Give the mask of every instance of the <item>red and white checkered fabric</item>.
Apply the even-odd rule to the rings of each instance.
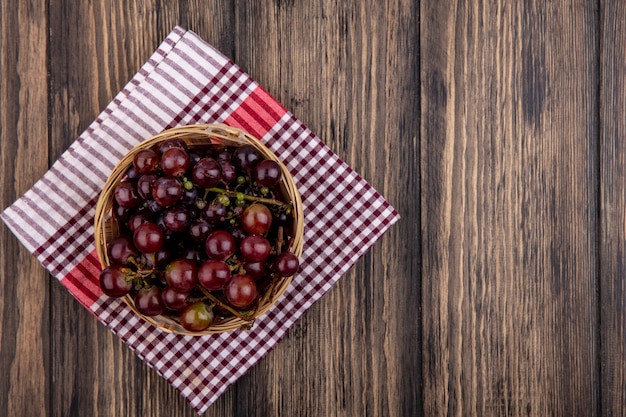
[[[375,190],[326,146],[308,129],[236,65],[192,32],[176,27],[167,37],[149,60],[89,127],[34,186],[0,215],[23,244],[83,305],[181,393],[198,413],[204,412],[219,395],[275,346],[297,319],[316,301],[364,254],[399,217],[393,207]],[[196,123],[224,123],[244,129],[262,140],[284,161],[294,177],[303,199],[305,214],[305,244],[300,271],[284,295],[268,313],[256,321],[251,331],[237,331],[202,337],[187,337],[163,332],[140,320],[123,302],[103,295],[98,284],[100,268],[94,245],[92,225],[98,195],[113,167],[134,145],[170,127]]]

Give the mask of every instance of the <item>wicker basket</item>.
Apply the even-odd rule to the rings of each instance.
[[[185,126],[169,129],[148,139],[134,147],[117,165],[113,170],[104,186],[96,206],[94,228],[97,253],[103,269],[110,265],[107,252],[107,243],[119,234],[119,229],[112,212],[115,188],[123,178],[127,169],[131,166],[135,154],[140,150],[153,147],[164,141],[177,138],[184,140],[190,149],[211,144],[221,144],[227,146],[240,146],[246,144],[253,145],[265,158],[275,160],[282,169],[282,178],[278,187],[281,200],[292,203],[294,218],[288,250],[299,257],[302,253],[304,228],[302,203],[301,198],[292,177],[282,162],[264,145],[256,138],[241,130],[223,124],[206,124]],[[233,316],[213,323],[209,328],[201,332],[189,332],[173,319],[165,316],[145,316],[138,312],[130,295],[121,298],[135,313],[146,321],[165,331],[189,335],[201,335],[250,328],[254,320],[269,310],[290,284],[293,276],[274,281],[261,298],[254,314],[245,319]]]

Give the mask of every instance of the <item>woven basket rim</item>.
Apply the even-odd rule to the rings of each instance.
[[[112,221],[111,211],[113,203],[113,191],[124,176],[127,169],[132,163],[134,155],[140,150],[153,147],[161,142],[176,138],[184,140],[190,147],[213,143],[218,143],[230,146],[253,145],[265,158],[275,160],[283,171],[280,186],[283,194],[287,196],[293,206],[294,219],[292,227],[293,235],[287,249],[298,257],[302,255],[304,232],[304,216],[301,197],[294,180],[284,163],[265,145],[257,138],[244,130],[224,124],[213,124],[199,124],[180,126],[165,130],[144,140],[132,148],[116,165],[111,172],[101,192],[96,205],[94,221],[94,233],[97,255],[103,269],[110,265],[107,252],[107,236],[111,234]],[[191,336],[198,336],[250,328],[253,321],[265,314],[285,292],[291,283],[293,276],[289,276],[278,281],[269,297],[263,297],[250,321],[232,317],[212,325],[204,331],[192,332],[186,330],[172,319],[165,316],[146,316],[137,311],[131,297],[127,295],[121,298],[141,319],[166,332],[181,334]]]

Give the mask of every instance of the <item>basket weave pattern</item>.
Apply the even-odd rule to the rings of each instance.
[[[112,214],[115,188],[124,177],[127,170],[133,163],[134,155],[140,150],[154,147],[167,140],[176,139],[184,140],[188,147],[192,149],[212,144],[231,146],[253,145],[266,159],[276,160],[282,171],[282,177],[278,187],[277,199],[292,203],[294,218],[287,250],[300,257],[303,247],[304,219],[301,198],[292,177],[283,163],[258,139],[239,129],[220,124],[207,124],[177,127],[167,130],[148,139],[139,144],[120,160],[111,173],[103,188],[96,206],[94,225],[95,243],[98,256],[103,269],[110,265],[107,250],[107,243],[119,235],[119,228],[116,220]],[[189,332],[173,319],[164,315],[149,317],[138,312],[131,297],[127,295],[121,298],[136,314],[155,326],[165,331],[189,335],[203,335],[228,331],[250,327],[254,319],[268,311],[289,286],[293,277],[287,277],[274,282],[266,291],[265,296],[262,295],[258,307],[248,321],[234,316],[214,323],[207,329],[201,332]]]

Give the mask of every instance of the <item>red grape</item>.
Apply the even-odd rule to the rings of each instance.
[[[226,207],[219,203],[215,202],[210,202],[212,203],[206,205],[202,213],[204,217],[209,223],[214,224],[219,223],[217,222],[223,221],[227,213]]]
[[[254,303],[258,298],[259,295],[257,286],[251,276],[246,274],[237,274],[232,277],[225,290],[225,293],[229,303],[236,307],[243,308],[248,307]]]
[[[162,289],[161,293],[161,297],[162,301],[166,308],[173,311],[177,311],[181,310],[187,306],[186,301],[189,295],[189,292],[179,290],[169,286],[167,286]]]
[[[156,214],[161,213],[164,209],[164,207],[159,204],[154,200],[152,199],[148,199],[150,200],[146,200],[146,206],[148,210],[152,213]]]
[[[165,278],[168,285],[176,289],[183,291],[190,291],[198,284],[197,273],[197,263],[193,260],[179,258],[169,263],[165,268]]]
[[[214,316],[213,310],[203,302],[199,301],[186,307],[180,314],[179,319],[181,326],[189,331],[198,332],[207,329],[212,323]]]
[[[241,217],[242,226],[248,233],[259,234],[263,234],[268,232],[272,223],[272,214],[268,207],[260,203],[253,203],[244,210]]]
[[[189,260],[196,261],[200,261],[201,257],[201,253],[198,249],[190,248],[185,248],[179,252],[179,258],[187,259]]]
[[[154,200],[163,207],[169,207],[177,203],[181,198],[183,194],[183,188],[181,184],[177,179],[169,177],[161,177],[154,181],[152,185],[151,193]]]
[[[210,259],[221,260],[226,260],[235,253],[236,247],[235,239],[229,232],[222,230],[217,230],[210,234],[207,238],[205,245],[205,249],[207,254]]]
[[[132,239],[128,236],[119,236],[111,241],[108,245],[107,251],[110,259],[113,264],[117,264],[127,266],[133,264],[130,260],[139,256],[137,249],[133,246]]]
[[[266,276],[267,272],[267,267],[265,262],[246,262],[243,266],[247,274],[249,275],[256,281]]]
[[[115,218],[116,219],[120,222],[124,222],[129,218],[130,214],[130,210],[126,208],[123,207],[116,202],[118,201],[114,201],[113,204],[112,213]]]
[[[125,174],[127,179],[133,180],[137,180],[141,175],[135,168],[132,164],[126,171]]]
[[[127,280],[126,277],[130,270],[122,266],[114,264],[101,271],[99,278],[99,283],[100,287],[105,294],[112,297],[121,297],[129,293],[133,286],[132,280]]]
[[[209,290],[218,290],[224,288],[230,279],[231,275],[230,267],[224,261],[208,260],[201,265],[198,270],[198,282],[205,288]]]
[[[250,235],[241,240],[240,246],[240,251],[245,260],[253,262],[261,262],[266,260],[270,253],[271,245],[265,237],[258,235]]]
[[[236,168],[234,166],[230,161],[219,160],[218,162],[220,166],[222,174],[222,180],[227,184],[232,184],[236,180],[237,176]]]
[[[114,190],[114,195],[115,199],[120,206],[126,208],[134,208],[140,205],[143,202],[138,193],[135,182],[125,181],[117,185]]]
[[[158,153],[162,154],[166,151],[171,148],[178,148],[186,150],[188,148],[186,143],[184,140],[175,138],[176,139],[169,139],[161,143],[158,148]]]
[[[277,275],[284,277],[292,276],[298,271],[299,267],[299,261],[297,257],[292,253],[288,252],[283,252],[278,255],[274,263],[274,269]]]
[[[153,286],[140,289],[134,297],[134,303],[137,310],[142,314],[149,316],[154,316],[162,314],[165,310],[165,306],[161,298],[161,288],[157,286]]]
[[[233,236],[237,242],[239,242],[244,238],[247,236],[246,232],[241,229],[242,228],[236,227],[232,227],[234,228],[230,228],[229,231]]]
[[[208,236],[213,229],[211,225],[207,221],[203,219],[195,219],[191,224],[189,228],[189,234],[193,240],[200,242],[205,242]]]
[[[136,248],[143,253],[153,253],[159,251],[162,247],[165,241],[165,236],[163,230],[157,224],[150,222],[140,225],[135,231],[133,237],[133,241]]]
[[[286,226],[289,225],[289,221],[292,220],[290,216],[284,212],[279,212],[274,215],[274,220],[275,224],[282,226]]]
[[[253,170],[253,176],[255,181],[260,185],[266,187],[272,187],[277,184],[281,177],[281,171],[280,167],[278,163],[272,160],[264,160],[256,164]]]
[[[203,188],[208,188],[216,186],[220,182],[222,177],[221,168],[218,162],[212,158],[202,158],[197,162],[192,171],[192,179],[195,184]]]
[[[248,171],[258,162],[262,159],[258,151],[253,146],[249,145],[245,145],[238,148],[233,152],[232,159],[234,165],[243,171]]]
[[[162,249],[154,253],[155,261],[155,267],[160,268],[162,268],[166,266],[172,257],[172,254],[170,250],[166,248],[162,248]]]
[[[179,205],[166,209],[163,215],[163,221],[165,226],[170,230],[174,232],[180,232],[185,230],[188,228],[191,216],[189,212],[186,208],[181,205]]]
[[[137,184],[137,189],[138,193],[142,198],[147,199],[152,199],[152,185],[157,179],[157,174],[146,174],[138,178]]]
[[[188,168],[189,168],[190,160],[188,153],[183,149],[175,147],[172,147],[163,152],[160,162],[161,169],[165,175],[175,177],[184,175]]]
[[[170,250],[164,247],[154,253],[146,253],[141,255],[140,260],[143,264],[145,268],[149,269],[160,268],[164,268],[169,262],[172,257],[172,254]]]
[[[215,158],[219,161],[230,161],[232,157],[232,151],[228,148],[219,148],[215,153]]]
[[[181,199],[181,203],[188,206],[195,206],[195,204],[198,199],[198,188],[194,187],[189,190],[185,189],[184,190],[183,195]]]
[[[136,170],[139,174],[145,174],[152,173],[156,171],[159,165],[159,155],[154,150],[150,149],[144,149],[137,152],[134,157],[133,161],[133,165]]]
[[[203,158],[202,157],[199,153],[191,151],[190,152],[189,150],[188,155],[189,153],[190,165],[191,170],[199,160]]]
[[[137,212],[131,215],[128,221],[128,227],[133,234],[137,227],[141,226],[140,225],[151,221],[151,216],[148,216],[147,212],[142,211],[141,212]]]

